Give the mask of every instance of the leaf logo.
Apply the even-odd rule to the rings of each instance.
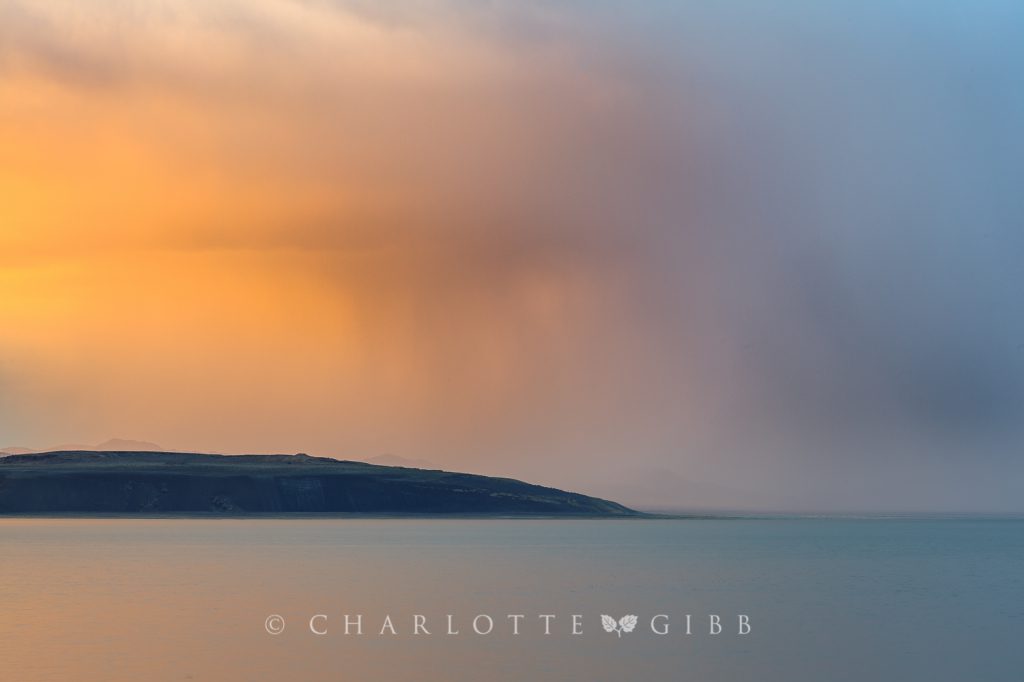
[[[637,622],[637,615],[626,615],[617,621],[612,616],[601,614],[603,628],[607,632],[615,632],[620,638],[622,633],[630,633],[635,629]]]

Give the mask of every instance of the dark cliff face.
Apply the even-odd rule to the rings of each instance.
[[[230,456],[153,452],[91,452],[81,451],[12,456],[0,459],[0,513],[223,513],[227,514],[270,513],[460,514],[512,514],[568,516],[631,516],[637,513],[614,502],[508,479],[438,471],[382,466],[297,455]]]

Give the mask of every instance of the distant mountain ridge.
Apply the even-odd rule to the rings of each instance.
[[[190,513],[230,515],[308,513],[410,515],[497,515],[627,517],[641,514],[615,502],[515,480],[435,470],[385,466],[304,455],[220,455],[150,451],[106,451],[82,450],[13,455],[0,459],[0,514],[163,514]]]
[[[0,455],[16,455],[31,454],[37,452],[37,451],[28,448],[18,447],[6,447],[1,449],[0,450]]]
[[[79,444],[64,444],[43,450],[37,450],[29,448],[13,446],[0,449],[0,453],[7,455],[16,455],[33,454],[43,452],[72,451],[132,451],[163,452],[164,448],[154,443],[136,440],[113,438],[94,446]]]

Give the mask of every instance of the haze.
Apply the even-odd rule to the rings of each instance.
[[[356,1],[0,2],[0,446],[36,446],[122,437],[155,441],[167,449],[233,452],[297,452],[360,459],[382,455],[428,460],[444,468],[518,477],[649,507],[833,510],[1022,511],[1024,423],[1024,207],[1020,186],[1024,141],[1024,5],[1014,2],[577,3],[421,1],[389,4]]]

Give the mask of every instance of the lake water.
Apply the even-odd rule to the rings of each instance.
[[[0,518],[0,679],[21,682],[144,680],[284,681],[647,680],[739,681],[1020,680],[1024,673],[1024,521],[1009,519],[833,519],[574,521],[538,520],[398,520],[22,519]],[[633,632],[607,633],[600,615],[638,615]],[[344,634],[344,615],[362,614],[364,635]],[[473,633],[473,618],[484,613],[495,623],[488,636]],[[412,634],[415,614],[423,615],[429,635]],[[723,633],[709,635],[711,614],[720,616]],[[740,614],[749,616],[750,633],[738,635]],[[398,634],[379,635],[387,614]],[[573,635],[573,614],[581,615],[582,634]],[[508,614],[523,614],[517,636]],[[446,635],[448,613],[459,635]],[[555,615],[545,636],[542,614]],[[693,634],[685,635],[687,613]]]

